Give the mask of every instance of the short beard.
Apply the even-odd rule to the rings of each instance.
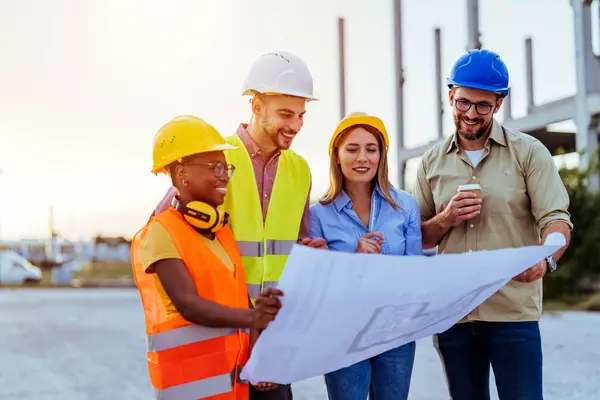
[[[263,126],[263,132],[266,136],[270,138],[273,143],[281,150],[288,148],[284,147],[280,144],[280,138],[279,133],[292,134],[296,134],[298,133],[290,130],[282,129],[278,129],[272,126],[265,115],[261,118],[261,122]]]
[[[277,133],[269,123],[269,122],[266,115],[261,116],[261,122],[263,129],[263,133],[275,144],[277,144]]]
[[[468,133],[458,132],[461,137],[466,140],[473,141],[477,140],[483,136],[486,132],[488,128],[482,128],[478,130],[473,134]]]
[[[466,140],[473,141],[477,140],[484,136],[488,131],[491,126],[492,122],[491,120],[487,125],[484,125],[474,133],[466,133],[459,131],[459,127],[464,121],[459,117],[455,115],[454,120],[457,132],[460,136],[462,138]]]

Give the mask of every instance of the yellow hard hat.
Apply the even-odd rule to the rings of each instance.
[[[377,117],[369,115],[363,112],[351,112],[340,122],[333,135],[330,141],[329,148],[329,154],[331,155],[333,149],[333,145],[337,137],[346,129],[352,126],[359,125],[368,125],[378,130],[382,134],[386,151],[389,149],[389,138],[383,121]]]
[[[166,172],[165,167],[176,161],[181,162],[184,157],[195,154],[216,151],[222,151],[238,148],[227,143],[215,128],[198,117],[187,115],[183,115],[175,118],[161,127],[154,137],[153,150],[153,167],[152,172],[155,174]]]

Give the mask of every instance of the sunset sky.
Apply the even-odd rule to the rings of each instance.
[[[362,111],[382,117],[391,135],[391,149],[395,149],[395,110],[392,0],[313,0],[295,1],[269,0],[208,2],[193,0],[164,1],[152,0],[0,0],[0,239],[45,237],[48,233],[49,205],[54,204],[56,229],[65,237],[76,239],[97,234],[132,236],[143,224],[169,185],[167,178],[150,174],[152,139],[158,127],[178,114],[194,114],[211,122],[224,136],[233,133],[239,123],[248,121],[250,114],[248,98],[241,96],[241,86],[251,62],[266,51],[287,50],[303,58],[313,74],[319,102],[309,103],[304,127],[292,147],[309,161],[313,176],[313,196],[321,195],[327,184],[327,143],[339,119],[338,110],[337,16],[346,17],[347,89],[347,111]],[[520,116],[526,111],[524,37],[533,37],[536,101],[541,103],[574,94],[575,84],[572,13],[568,0],[480,0],[480,26],[483,45],[500,53],[511,71],[513,115]],[[466,0],[403,0],[406,146],[417,146],[435,138],[434,27],[442,27],[442,53],[444,78],[455,60],[466,50],[467,37]],[[392,180],[396,183],[395,150],[391,150]],[[450,109],[446,109],[445,134],[451,133]]]

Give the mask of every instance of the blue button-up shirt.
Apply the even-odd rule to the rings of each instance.
[[[355,252],[357,248],[359,239],[371,231],[379,232],[385,237],[381,246],[382,254],[395,255],[423,255],[421,225],[419,208],[414,197],[407,192],[391,188],[391,196],[401,209],[395,210],[387,201],[377,185],[371,198],[369,227],[366,227],[352,208],[352,202],[348,195],[342,190],[335,200],[327,205],[315,204],[310,207],[310,233],[312,238],[324,237],[330,250],[349,252]]]

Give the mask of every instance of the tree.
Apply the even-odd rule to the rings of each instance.
[[[589,181],[591,176],[600,173],[596,157],[592,157],[592,161],[584,171],[574,168],[561,167],[559,172],[570,198],[569,210],[574,227],[569,248],[560,260],[560,265],[556,272],[544,278],[544,285],[545,297],[551,299],[563,298],[569,296],[584,294],[592,292],[600,281],[600,193],[589,188]]]

